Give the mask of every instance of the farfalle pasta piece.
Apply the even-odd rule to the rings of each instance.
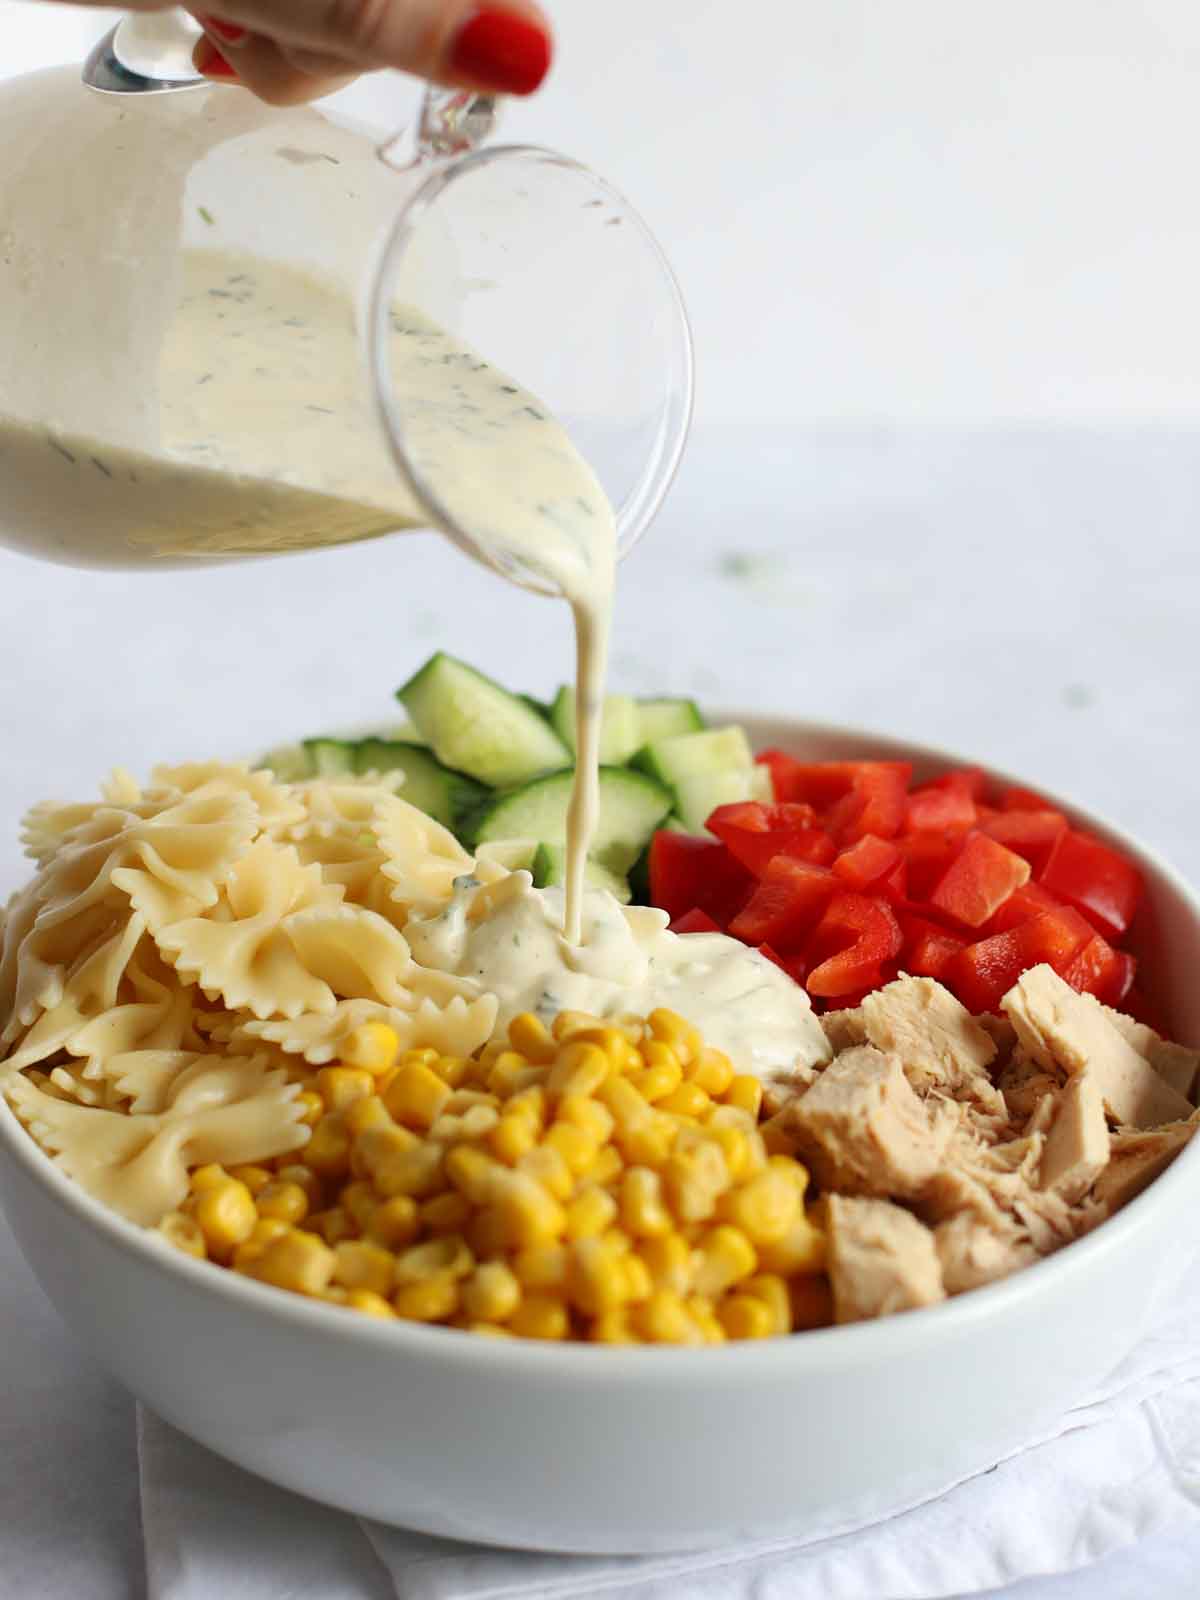
[[[374,999],[390,1005],[403,1005],[411,998],[404,981],[413,969],[408,943],[392,924],[374,913],[355,905],[316,905],[288,916],[282,925],[302,965],[313,978],[325,982],[334,996],[350,999]]]
[[[385,1023],[395,1031],[401,1050],[430,1047],[450,1055],[469,1056],[486,1043],[494,1030],[498,1003],[493,995],[451,993],[443,1003],[424,995],[416,998],[411,1009],[402,1009],[367,1000],[344,1000],[330,1014],[307,1014],[294,1019],[249,1020],[242,1023],[234,1037],[235,1046],[251,1049],[264,1041],[317,1067],[340,1058],[346,1041],[356,1028],[368,1022]]]
[[[303,818],[286,829],[285,837],[294,842],[313,834],[346,833],[365,836],[370,844],[374,816],[378,803],[392,798],[401,778],[399,773],[367,780],[341,779],[316,779],[290,786],[290,791],[305,809]]]
[[[304,820],[307,811],[302,799],[291,787],[276,782],[269,771],[253,769],[247,764],[210,761],[156,766],[151,774],[155,783],[165,788],[173,788],[183,794],[198,795],[243,793],[251,799],[257,812],[262,831],[278,832]]]
[[[393,886],[390,897],[407,912],[427,913],[448,903],[457,879],[474,875],[482,882],[506,875],[493,863],[480,863],[476,874],[476,862],[449,830],[396,795],[379,800],[370,824],[385,858],[381,873]]]
[[[104,1203],[136,1223],[151,1226],[183,1200],[188,1191],[188,1170],[213,1161],[227,1166],[262,1161],[300,1148],[309,1138],[295,1100],[296,1088],[262,1058],[198,1056],[180,1062],[160,1112],[143,1114],[97,1109],[48,1095],[26,1077],[17,1075],[5,1087],[18,1116],[60,1169]]]
[[[49,1058],[64,1049],[69,1049],[72,1038],[116,1008],[121,981],[144,931],[144,922],[133,913],[93,951],[80,957],[65,975],[61,1000],[50,1009],[43,1011],[4,1063],[10,1071],[18,1071]]]
[[[195,1024],[195,990],[181,985],[150,940],[144,938],[127,966],[124,987],[130,997],[100,1014],[73,1033],[65,1042],[65,1049],[74,1056],[83,1058],[83,1077],[90,1078],[101,1076],[106,1059],[138,1050],[198,1050],[204,1047],[204,1039]]]
[[[247,1009],[257,1016],[296,1016],[305,1011],[331,1011],[336,1000],[327,983],[307,970],[282,924],[289,914],[317,905],[329,907],[341,901],[341,888],[323,884],[319,867],[302,867],[295,850],[264,837],[258,840],[231,869],[223,885],[223,900],[211,916],[192,916],[156,931],[156,943],[180,976],[196,983],[211,998],[219,995],[229,1009]]]

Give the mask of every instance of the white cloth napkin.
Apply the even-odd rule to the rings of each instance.
[[[603,1594],[626,1600],[779,1600],[804,1594],[831,1600],[937,1600],[984,1593],[1032,1575],[1073,1571],[1143,1539],[1200,1526],[1200,1267],[1197,1262],[1184,1278],[1155,1328],[1090,1399],[998,1466],[870,1528],[845,1524],[793,1539],[684,1555],[637,1558],[563,1557],[478,1548],[356,1520],[264,1483],[216,1458],[143,1409],[139,1421],[140,1471],[150,1600],[299,1600],[565,1600]]]

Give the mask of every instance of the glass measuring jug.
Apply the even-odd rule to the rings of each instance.
[[[413,134],[389,139],[318,110],[272,111],[243,94],[174,76],[175,90],[92,94],[65,68],[0,88],[0,137],[14,157],[0,191],[0,543],[46,558],[82,565],[147,566],[236,559],[432,526],[519,581],[547,586],[527,565],[498,558],[416,439],[394,322],[405,307],[435,326],[465,363],[473,351],[490,372],[561,423],[614,504],[621,554],[642,534],[674,475],[690,417],[692,370],[687,320],[670,270],[646,228],[621,196],[579,165],[541,149],[480,145],[494,119],[489,101],[431,90]],[[258,388],[243,384],[235,406],[229,352],[248,349],[283,281],[321,299],[321,318],[277,317]]]

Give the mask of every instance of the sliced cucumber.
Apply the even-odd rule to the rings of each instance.
[[[599,760],[604,765],[623,765],[645,741],[641,734],[638,707],[630,696],[612,695],[605,698],[601,726]],[[551,708],[550,721],[556,732],[574,755],[577,749],[575,699],[574,688],[562,685]]]
[[[675,812],[689,832],[700,833],[705,831],[707,819],[718,806],[753,799],[754,768],[733,768],[686,778],[675,785]]]
[[[325,737],[305,739],[302,743],[310,763],[312,776],[331,777],[354,776],[355,772],[355,742]]]
[[[706,722],[694,700],[677,698],[644,699],[637,702],[639,721],[639,747],[675,736],[702,731],[706,728]]]
[[[570,752],[544,718],[526,702],[459,660],[439,652],[396,693],[441,763],[496,788],[524,784],[540,774],[570,766]]]
[[[624,877],[654,831],[671,811],[671,795],[658,781],[645,774],[621,767],[600,768],[600,816],[590,855],[611,872]],[[564,845],[567,837],[567,815],[574,775],[570,771],[545,776],[486,802],[472,819],[471,836],[476,845],[496,840],[536,838],[549,845]]]
[[[724,728],[674,736],[648,744],[635,755],[632,764],[672,788],[688,778],[735,769],[748,769],[753,766],[752,752],[745,731],[737,725]]]
[[[750,799],[766,805],[774,804],[775,799],[774,785],[770,767],[764,763],[755,763],[750,780]]]
[[[491,841],[478,846],[475,853],[478,860],[491,862],[510,872],[521,870],[531,870],[539,848],[538,840],[508,839]]]
[[[313,775],[313,767],[309,754],[301,744],[278,747],[265,753],[255,765],[260,769],[269,769],[277,781],[284,783],[301,782]]]
[[[403,798],[448,828],[456,829],[464,818],[486,799],[488,791],[472,779],[443,766],[426,747],[405,742],[371,738],[356,742],[354,749],[356,774],[361,775],[371,772],[382,774],[402,769],[404,780],[400,793]]]
[[[566,882],[566,845],[541,843],[537,848],[531,869],[536,887],[561,886]],[[612,894],[622,904],[630,903],[632,894],[628,880],[610,871],[595,859],[589,858],[585,866],[584,881],[587,888],[604,890]]]

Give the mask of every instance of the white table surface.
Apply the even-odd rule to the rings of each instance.
[[[1197,620],[1200,603],[1200,433],[1145,429],[1118,431],[848,429],[803,435],[720,430],[699,434],[663,518],[621,572],[612,686],[852,722],[948,745],[1074,795],[1140,835],[1191,876],[1200,877]],[[507,588],[430,535],[268,563],[159,575],[77,573],[0,554],[0,833],[10,840],[21,809],[40,797],[85,798],[107,767],[257,749],[289,736],[397,715],[390,692],[435,648],[457,652],[517,687],[544,694],[569,673],[566,609]],[[0,1593],[93,1600],[139,1593],[142,1581],[132,1404],[65,1335],[0,1228],[0,1499],[46,1510],[5,1521],[0,1536]],[[1200,1537],[1145,1544],[1075,1578],[1034,1580],[1005,1592],[1013,1600],[1114,1600],[1195,1596]],[[0,890],[14,886],[24,871],[14,850],[0,860]],[[46,1421],[30,1443],[30,1416]]]

